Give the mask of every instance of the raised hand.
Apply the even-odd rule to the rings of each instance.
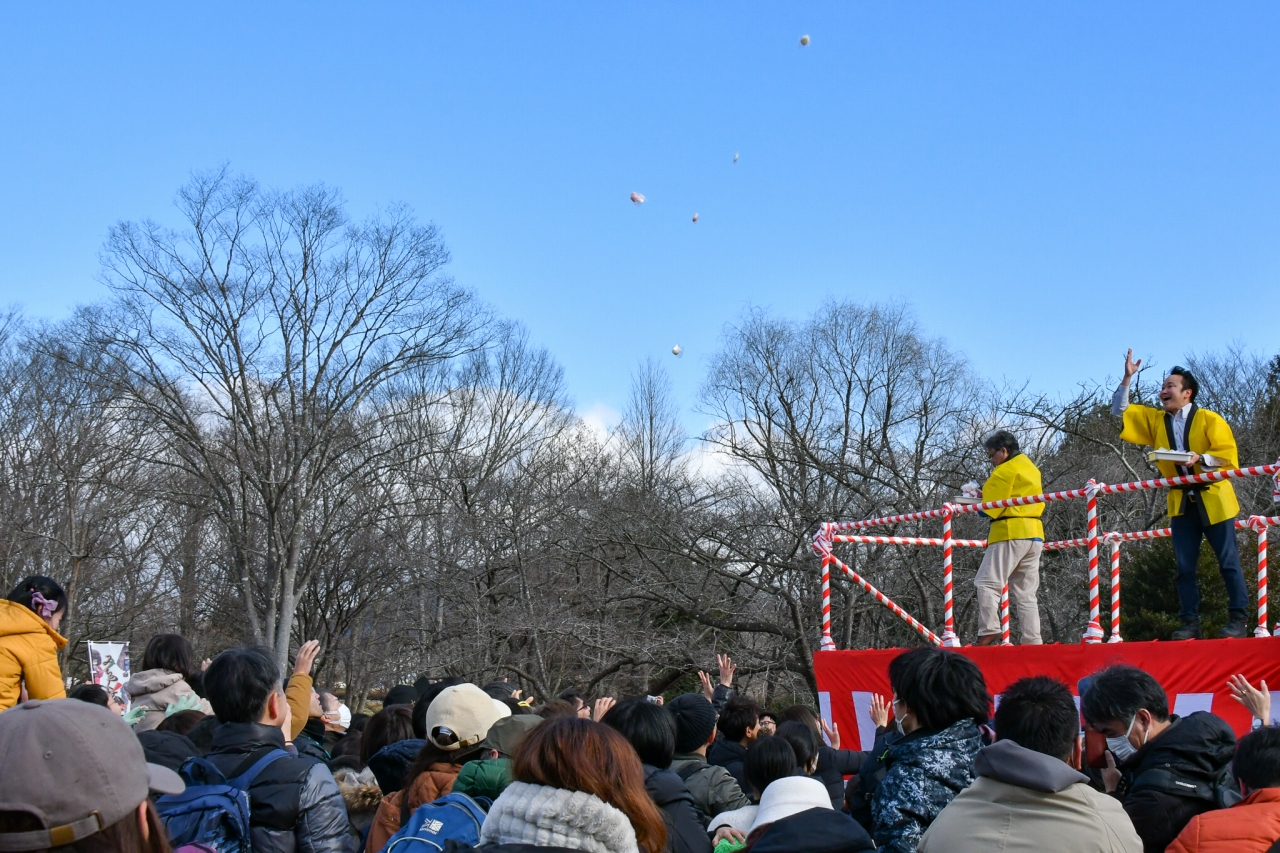
[[[1114,756],[1110,750],[1105,751],[1106,766],[1100,772],[1106,793],[1114,792],[1118,787],[1122,776],[1121,772],[1117,767]]]
[[[1254,688],[1243,674],[1238,674],[1228,678],[1227,685],[1231,691],[1233,698],[1247,709],[1252,716],[1262,721],[1263,725],[1270,725],[1270,695],[1265,680],[1260,681],[1260,688]]]
[[[838,750],[840,749],[840,737],[837,724],[834,721],[829,724],[825,720],[820,718],[820,725],[825,736],[832,748]]]
[[[886,728],[888,724],[889,710],[888,706],[883,697],[878,694],[873,694],[871,699],[870,712],[870,716],[873,723],[877,728]]]
[[[318,640],[310,640],[303,643],[300,647],[295,659],[294,674],[310,675],[314,662],[320,651],[320,644]]]
[[[616,705],[616,700],[611,697],[602,697],[595,700],[592,718],[595,722],[600,722],[605,714]]]
[[[733,664],[732,659],[727,655],[722,655],[718,654],[717,659],[719,671],[719,678],[720,684],[726,687],[731,687],[736,673],[737,666]]]
[[[1132,355],[1132,349],[1128,349],[1126,356],[1124,371],[1124,382],[1128,382],[1134,374],[1138,372],[1142,364],[1142,359],[1133,360]]]
[[[699,670],[698,674],[702,687],[702,692],[708,701],[713,701],[714,693],[714,688],[711,682],[710,676],[704,671]]]

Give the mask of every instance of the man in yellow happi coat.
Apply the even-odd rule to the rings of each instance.
[[[993,645],[1001,642],[1000,603],[1003,586],[1009,584],[1011,600],[1016,607],[1022,644],[1041,644],[1037,595],[1040,560],[1043,548],[1044,531],[1040,518],[1044,511],[1044,503],[984,510],[992,520],[987,547],[976,578],[979,630],[977,645]],[[984,447],[994,467],[990,476],[982,487],[982,501],[987,502],[1040,494],[1043,490],[1041,473],[1032,461],[1021,452],[1015,436],[1001,429],[985,439]]]
[[[1234,520],[1240,509],[1231,482],[1226,480],[1204,485],[1186,486],[1168,490],[1168,511],[1177,568],[1177,586],[1181,607],[1182,627],[1171,635],[1174,640],[1201,638],[1199,614],[1200,594],[1196,574],[1201,538],[1207,539],[1216,556],[1228,596],[1229,622],[1217,636],[1235,638],[1248,636],[1247,612],[1248,598],[1235,535]],[[1135,444],[1192,453],[1189,465],[1160,461],[1157,465],[1162,476],[1169,478],[1239,467],[1237,446],[1230,427],[1218,413],[1197,407],[1198,381],[1190,370],[1175,366],[1163,382],[1159,396],[1161,408],[1129,404],[1129,382],[1142,363],[1133,360],[1131,349],[1127,352],[1123,379],[1113,396],[1112,415],[1123,416],[1122,440]]]

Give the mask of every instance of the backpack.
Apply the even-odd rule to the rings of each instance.
[[[184,762],[179,772],[187,786],[183,793],[162,796],[156,799],[155,807],[174,848],[187,844],[199,844],[214,848],[220,853],[251,853],[249,789],[255,779],[269,764],[290,754],[280,749],[271,749],[242,773],[228,780],[207,758],[193,757]]]
[[[693,775],[710,766],[707,762],[691,761],[676,771],[682,781],[687,782]]]
[[[1130,794],[1138,790],[1155,790],[1163,793],[1210,802],[1215,809],[1228,808],[1240,802],[1243,798],[1236,786],[1230,763],[1220,771],[1217,778],[1212,781],[1193,780],[1164,768],[1157,768],[1144,771],[1135,777],[1127,789]]]
[[[465,794],[455,792],[447,794],[419,807],[408,820],[388,841],[381,853],[439,853],[450,840],[473,846],[479,844],[481,827],[486,815],[479,802]]]

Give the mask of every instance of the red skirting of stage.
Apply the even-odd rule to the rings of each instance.
[[[1118,644],[963,647],[953,651],[970,657],[982,669],[990,692],[996,696],[1012,682],[1031,675],[1048,675],[1063,681],[1076,693],[1079,680],[1112,663],[1127,663],[1151,673],[1164,687],[1175,712],[1182,715],[1198,710],[1211,711],[1227,721],[1241,735],[1252,727],[1248,713],[1231,696],[1225,683],[1229,676],[1242,672],[1255,686],[1265,680],[1272,691],[1272,716],[1280,718],[1280,637],[1242,639],[1174,642],[1127,642]],[[871,694],[878,693],[889,698],[888,664],[902,649],[816,652],[814,662],[823,717],[838,723],[844,749],[871,749],[875,731],[869,713]]]

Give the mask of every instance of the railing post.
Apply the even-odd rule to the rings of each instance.
[[[821,585],[822,589],[822,635],[820,643],[820,651],[832,651],[836,649],[831,633],[830,567],[833,560],[832,547],[830,536],[830,525],[825,523],[821,526],[819,536],[823,544]]]
[[[1098,573],[1098,545],[1097,504],[1098,484],[1091,478],[1086,486],[1087,504],[1087,529],[1088,543],[1090,620],[1081,641],[1086,644],[1096,644],[1102,642],[1103,634],[1100,622],[1100,607]]]
[[[1257,536],[1257,613],[1258,623],[1254,633],[1254,637],[1267,637],[1271,635],[1268,629],[1267,598],[1267,575],[1268,521],[1265,516],[1254,516],[1249,519],[1249,526],[1253,528]],[[1276,629],[1280,633],[1280,624]]]
[[[1000,606],[1001,638],[1001,646],[1012,646],[1010,635],[1009,596],[1009,587],[1007,582],[1002,587]]]
[[[1106,643],[1119,643],[1123,642],[1120,629],[1120,603],[1121,589],[1120,566],[1120,537],[1109,533],[1106,538],[1110,545],[1111,573],[1111,624],[1110,635]]]
[[[941,637],[942,645],[946,647],[957,647],[961,645],[954,628],[953,605],[952,529],[952,521],[953,515],[951,503],[943,503],[943,538],[944,600],[944,630]]]

